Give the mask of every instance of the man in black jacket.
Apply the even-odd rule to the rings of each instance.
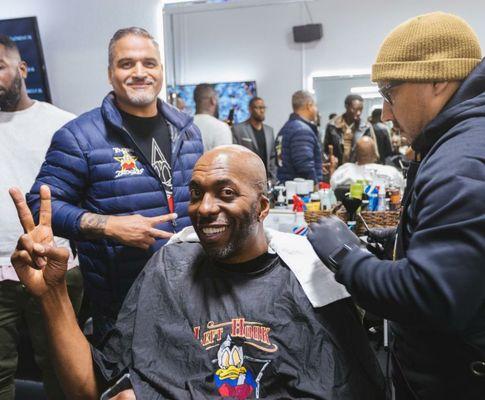
[[[392,155],[392,149],[389,131],[388,127],[381,121],[382,115],[382,108],[377,108],[372,111],[370,121],[373,127],[378,151],[379,155],[379,164],[385,164],[386,158]]]
[[[249,101],[248,108],[250,117],[245,121],[232,127],[233,138],[233,142],[243,146],[253,151],[260,156],[263,161],[266,168],[268,179],[276,183],[276,170],[274,144],[274,133],[272,127],[264,123],[265,119],[266,106],[264,100],[259,97],[254,97]]]
[[[394,340],[392,348],[393,376],[397,399],[483,399],[485,395],[485,98],[485,69],[477,36],[466,22],[456,16],[437,12],[416,17],[400,25],[390,33],[381,46],[372,74],[384,98],[383,120],[392,121],[412,144],[417,157],[409,169],[401,219],[396,237],[394,261],[381,260],[351,244],[355,237],[334,219],[327,219],[312,227],[309,239],[322,260],[334,266],[337,280],[345,285],[356,301],[364,308],[375,314],[390,319]]]
[[[346,112],[341,115],[336,117],[329,121],[325,129],[324,148],[325,153],[329,154],[329,145],[333,146],[333,153],[338,160],[338,165],[355,161],[355,156],[354,152],[356,143],[362,136],[369,136],[375,140],[374,133],[371,125],[361,118],[364,103],[364,99],[359,95],[353,94],[349,94],[345,99],[344,103]],[[379,153],[376,145],[376,151],[378,155]]]

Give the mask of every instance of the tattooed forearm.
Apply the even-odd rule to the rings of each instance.
[[[105,230],[107,222],[109,216],[104,215],[100,215],[92,213],[85,213],[81,219],[80,225],[80,229],[86,238],[91,239],[99,238],[104,237]]]

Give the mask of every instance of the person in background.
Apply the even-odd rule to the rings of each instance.
[[[278,181],[283,182],[297,178],[312,179],[316,185],[323,180],[322,163],[322,152],[318,136],[318,129],[315,123],[318,111],[314,97],[307,91],[301,90],[294,93],[292,97],[292,104],[293,112],[288,120],[278,134],[275,145],[276,151],[277,175]]]
[[[393,134],[391,138],[391,156],[402,154],[400,150],[401,146],[401,138],[400,134]]]
[[[20,282],[10,260],[11,253],[17,244],[17,239],[23,228],[18,223],[17,213],[8,196],[8,188],[15,185],[25,192],[29,190],[38,172],[55,131],[76,116],[45,102],[33,100],[28,95],[25,80],[27,76],[27,64],[23,61],[16,45],[8,36],[0,35],[0,139],[3,143],[0,147],[0,158],[2,162],[2,176],[0,180],[0,363],[0,400],[14,400],[14,376],[17,369],[20,321],[25,321],[33,348],[35,360],[41,371],[45,391],[50,400],[65,399],[51,361],[46,344],[47,340],[39,302]],[[67,287],[74,310],[78,313],[82,299],[82,277],[77,262],[70,251],[67,265],[68,271],[66,275]],[[70,249],[69,241],[55,237],[56,245]]]
[[[409,162],[415,158],[413,156],[409,160],[406,155],[410,149],[412,152],[412,149],[408,146],[401,146],[402,140],[403,139],[399,133],[394,133],[391,137],[391,154],[387,157],[385,161],[385,165],[395,166],[399,171],[406,171],[409,166]]]
[[[330,183],[333,189],[342,186],[350,185],[354,183],[358,180],[364,180],[371,182],[378,177],[386,178],[387,183],[399,188],[404,188],[404,183],[403,176],[397,169],[392,166],[384,165],[376,163],[377,159],[377,155],[375,151],[375,142],[369,137],[365,136],[357,141],[355,151],[356,163],[346,163],[337,168],[331,178]]]
[[[186,108],[186,104],[182,97],[178,96],[176,98],[175,105],[178,110],[183,112],[187,112]]]
[[[452,14],[436,12],[415,17],[397,26],[383,41],[372,69],[372,80],[376,82],[384,100],[382,121],[391,121],[409,141],[415,154],[408,171],[400,222],[396,234],[388,235],[387,242],[393,244],[393,260],[382,260],[354,245],[356,237],[345,225],[332,218],[322,218],[318,224],[311,226],[308,238],[324,263],[330,263],[337,272],[335,278],[346,287],[361,307],[378,316],[392,320],[390,326],[393,336],[391,352],[392,376],[397,400],[456,400],[483,400],[485,391],[485,170],[485,66],[478,37],[466,21]]]
[[[211,85],[203,83],[196,86],[194,93],[194,98],[196,109],[194,120],[195,125],[200,129],[204,146],[204,151],[210,150],[217,146],[231,144],[233,143],[233,139],[231,130],[228,124],[219,120],[218,117],[219,112],[218,107],[218,95],[214,88]]]
[[[249,101],[248,108],[250,115],[249,119],[242,123],[234,125],[232,129],[234,143],[241,145],[253,151],[260,156],[263,161],[267,172],[267,176],[272,182],[276,182],[276,169],[274,149],[274,135],[272,126],[264,124],[266,108],[263,98],[258,97],[254,97]]]
[[[354,151],[356,142],[363,136],[371,136],[375,141],[373,130],[371,125],[361,118],[363,107],[363,98],[359,95],[350,94],[346,97],[344,102],[345,106],[345,113],[329,121],[326,127],[324,142],[324,152],[329,155],[329,146],[333,145],[333,154],[339,159],[339,165],[345,163],[354,161]]]
[[[319,112],[317,124],[319,132],[319,139],[322,150],[322,156],[323,164],[322,168],[323,176],[323,182],[329,183],[331,176],[338,166],[338,160],[333,154],[333,147],[328,147],[328,154],[324,150],[325,130],[326,124],[322,128],[323,121]],[[330,113],[328,116],[328,122],[338,115],[335,113]]]
[[[332,274],[320,261],[305,238],[297,235],[264,229],[263,223],[269,212],[269,200],[266,196],[266,171],[258,155],[242,146],[233,145],[219,147],[204,154],[194,168],[190,185],[191,197],[189,208],[193,225],[173,237],[146,265],[126,299],[115,326],[99,349],[91,347],[76,324],[66,296],[64,277],[67,249],[49,246],[39,233],[50,221],[49,188],[42,187],[41,224],[20,237],[12,262],[23,282],[41,301],[49,330],[51,346],[63,386],[70,399],[95,400],[107,388],[112,395],[128,399],[254,399],[385,400],[385,387],[383,377],[351,298],[343,288],[332,279]],[[23,226],[33,224],[29,211],[25,209],[20,191],[11,189]],[[42,271],[36,270],[34,260],[39,254],[46,257],[47,265]]]
[[[377,108],[372,111],[370,119],[374,132],[379,156],[379,164],[385,164],[386,157],[389,157],[392,153],[389,131],[387,125],[383,123],[381,119],[382,113],[382,108]]]
[[[132,27],[118,30],[110,40],[108,54],[108,72],[113,91],[105,97],[100,107],[83,114],[56,132],[36,181],[28,197],[29,204],[35,215],[39,214],[41,185],[48,185],[52,193],[52,207],[55,212],[52,222],[54,233],[76,241],[87,294],[91,301],[93,321],[93,340],[99,342],[115,321],[123,300],[136,277],[152,254],[165,243],[170,236],[191,223],[186,212],[189,195],[188,185],[193,167],[203,151],[200,134],[191,117],[157,98],[163,83],[162,67],[158,44],[148,32],[142,28]]]

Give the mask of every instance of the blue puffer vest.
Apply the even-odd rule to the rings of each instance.
[[[120,215],[137,214],[152,217],[169,213],[166,194],[157,175],[122,125],[122,119],[114,103],[114,96],[111,92],[103,101],[102,106],[86,113],[71,121],[55,133],[44,163],[27,199],[30,207],[37,217],[39,207],[39,189],[42,184],[48,184],[52,191],[53,230],[56,235],[68,238],[75,242],[85,283],[85,289],[97,310],[104,315],[115,317],[130,286],[152,254],[165,244],[166,240],[158,240],[148,251],[125,246],[108,239],[86,240],[80,231],[80,219],[85,212],[107,215]],[[189,199],[188,185],[194,165],[203,151],[201,136],[191,117],[160,101],[157,107],[168,123],[172,134],[172,177],[175,212],[179,215],[175,225],[167,222],[156,227],[166,231],[176,232],[191,224],[187,211]]]

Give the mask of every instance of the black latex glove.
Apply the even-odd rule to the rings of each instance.
[[[338,262],[340,258],[350,251],[357,249],[360,243],[358,238],[354,233],[350,231],[346,224],[336,216],[332,216],[327,218],[320,218],[319,223],[310,223],[307,237],[315,251],[325,265],[335,272],[339,267]]]
[[[394,240],[396,232],[396,228],[392,227],[393,228],[372,228],[366,231],[366,233],[370,241],[376,242],[381,244],[384,245],[386,244],[388,240]]]
[[[396,234],[396,228],[372,228],[365,232],[368,237],[367,242],[368,242],[367,249],[376,256],[381,259],[392,259],[392,255],[393,251],[395,238]]]

